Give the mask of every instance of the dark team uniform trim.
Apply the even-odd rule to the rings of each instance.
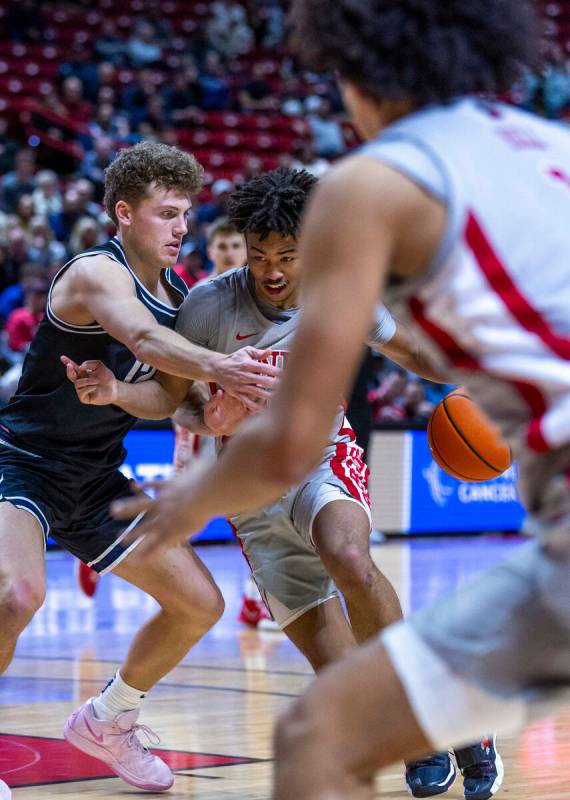
[[[163,302],[157,298],[144,286],[130,266],[128,262],[124,251],[121,244],[116,237],[109,241],[110,245],[118,255],[118,259],[127,269],[133,278],[138,289],[142,292],[147,303],[156,309],[173,317],[177,315],[179,309]],[[172,270],[168,269],[165,276],[169,284],[183,297],[185,296],[182,290],[173,283],[169,274]]]
[[[51,300],[54,285],[68,268],[79,259],[101,255],[104,255],[118,262],[118,259],[114,258],[112,254],[102,248],[84,253],[80,253],[65,264],[59,271],[55,277],[49,291],[46,312],[46,316],[53,325],[61,330],[72,333],[91,334],[91,335],[104,334],[105,330],[99,324],[78,325],[66,322],[58,317],[52,309]]]

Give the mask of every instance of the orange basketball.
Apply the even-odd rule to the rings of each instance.
[[[433,458],[445,472],[463,481],[480,482],[491,480],[502,474],[511,466],[512,458],[510,447],[502,438],[498,430],[463,389],[457,389],[440,402],[435,408],[428,425],[428,442]]]

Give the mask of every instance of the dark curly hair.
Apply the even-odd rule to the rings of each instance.
[[[202,186],[203,169],[192,154],[181,151],[175,147],[153,142],[143,142],[132,147],[123,150],[105,171],[105,190],[104,205],[109,217],[117,224],[115,209],[117,202],[121,200],[135,204],[146,197],[151,186],[177,190],[186,195],[190,196],[199,192]]]
[[[281,168],[253,178],[234,191],[229,201],[228,214],[230,221],[243,233],[256,233],[263,239],[273,232],[277,232],[284,236],[297,236],[303,212],[312,189],[318,180],[307,171]]]
[[[306,65],[319,71],[334,70],[374,100],[411,100],[417,108],[432,103],[446,103],[460,96],[474,94],[494,95],[508,90],[520,75],[523,65],[535,63],[539,51],[537,27],[532,0],[333,0],[293,0],[290,16],[294,48]]]

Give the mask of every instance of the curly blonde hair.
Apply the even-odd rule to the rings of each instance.
[[[150,187],[158,187],[170,190],[176,190],[188,196],[197,194],[202,187],[203,169],[193,155],[182,151],[173,146],[152,142],[144,142],[123,150],[105,171],[105,190],[104,203],[107,213],[114,223],[118,223],[115,211],[116,203],[122,200],[135,205],[147,196]]]

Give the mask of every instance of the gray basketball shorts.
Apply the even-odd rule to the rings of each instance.
[[[283,629],[312,608],[338,594],[316,550],[312,536],[313,523],[318,513],[330,502],[343,500],[358,504],[370,518],[370,505],[367,488],[368,469],[361,459],[361,449],[350,445],[338,463],[324,462],[304,484],[293,489],[276,503],[252,515],[236,516],[231,520],[260,592],[275,621]]]
[[[381,638],[400,677],[419,721],[432,743],[438,747],[461,744],[477,738],[483,731],[512,732],[525,723],[528,718],[568,702],[570,686],[570,517],[568,483],[563,496],[557,492],[562,485],[557,477],[569,478],[565,470],[553,476],[544,471],[541,497],[548,497],[535,518],[535,529],[540,538],[521,546],[512,557],[403,623],[384,631]]]

